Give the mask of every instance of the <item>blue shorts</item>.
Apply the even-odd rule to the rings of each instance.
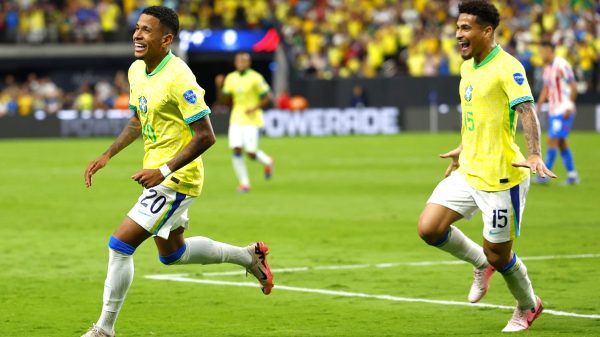
[[[549,116],[548,127],[549,138],[562,139],[567,138],[572,127],[573,122],[575,118],[575,113],[573,113],[566,119],[561,115],[553,116]]]

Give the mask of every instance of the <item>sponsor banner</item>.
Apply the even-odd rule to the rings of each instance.
[[[400,125],[399,121],[400,113],[397,107],[384,107],[382,108],[349,108],[341,109],[337,108],[309,109],[300,112],[272,109],[264,112],[264,118],[265,124],[264,129],[265,135],[271,137],[294,136],[324,136],[358,134],[366,135],[387,134],[396,134],[400,132]]]

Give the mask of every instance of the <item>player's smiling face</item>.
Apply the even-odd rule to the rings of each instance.
[[[477,62],[481,61],[479,57],[485,48],[486,44],[488,41],[489,35],[494,34],[490,26],[483,26],[476,22],[477,17],[471,14],[461,13],[458,18],[457,25],[456,36],[461,57],[465,60],[475,57]]]
[[[164,57],[163,45],[165,36],[161,26],[160,25],[160,20],[152,15],[142,14],[138,21],[133,35],[134,51],[134,55],[137,59],[141,59],[147,61],[151,61],[156,58],[161,59]]]

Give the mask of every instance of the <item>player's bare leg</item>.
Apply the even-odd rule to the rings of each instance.
[[[233,157],[232,161],[234,170],[239,182],[238,192],[245,193],[250,191],[250,183],[246,166],[242,153],[242,149],[238,147],[233,148]]]
[[[264,152],[261,150],[256,151],[258,152],[252,153],[248,152],[247,154],[250,159],[255,160],[262,164],[264,169],[264,175],[266,180],[270,180],[272,178],[273,172],[274,163],[273,159]]]
[[[527,273],[527,269],[523,263],[512,250],[512,241],[501,243],[494,243],[484,240],[484,251],[489,263],[497,269],[503,276],[509,289],[517,301],[517,305],[515,309],[512,317],[502,332],[514,332],[528,329],[543,310],[541,299],[535,295],[533,290],[532,285]]]
[[[459,229],[451,224],[463,218],[463,216],[455,211],[441,205],[431,203],[427,204],[420,217],[418,227],[419,236],[427,243],[449,253],[458,258],[473,265],[474,267],[474,279],[468,297],[469,301],[474,302],[478,302],[486,293],[489,286],[489,280],[494,272],[494,268],[488,264],[487,260],[483,252],[483,248],[464,235]]]

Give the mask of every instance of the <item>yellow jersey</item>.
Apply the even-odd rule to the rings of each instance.
[[[512,109],[521,102],[534,101],[522,64],[499,46],[496,46],[483,61],[476,65],[473,58],[464,62],[461,67],[460,93],[462,113],[462,125],[461,132],[463,149],[459,158],[459,171],[465,178],[469,185],[478,190],[487,191],[499,191],[509,189],[524,180],[529,174],[529,169],[512,167],[512,163],[525,160],[515,140],[518,114]]]
[[[146,71],[146,63],[142,60],[137,60],[130,66],[128,74],[130,90],[129,108],[135,111],[141,122],[145,153],[143,167],[147,169],[155,169],[166,163],[176,156],[192,140],[193,130],[187,125],[198,120],[209,114],[210,110],[204,100],[205,91],[197,84],[195,76],[185,62],[169,52],[157,67],[149,75]],[[202,159],[199,157],[173,173],[161,184],[180,193],[192,196],[200,195],[204,176]]]
[[[245,125],[250,125],[260,127],[264,125],[262,109],[260,107],[252,113],[246,113],[248,109],[259,106],[262,98],[269,93],[270,87],[261,74],[251,69],[247,69],[242,73],[235,71],[228,74],[225,79],[222,92],[226,95],[231,96],[233,101],[233,106],[231,111],[230,124]]]

